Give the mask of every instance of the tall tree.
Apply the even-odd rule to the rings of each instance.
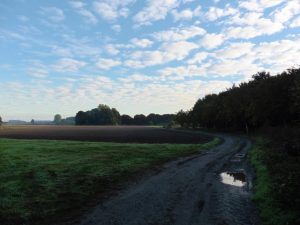
[[[266,72],[260,72],[254,75],[251,81],[242,83],[238,86],[234,86],[218,94],[208,95],[198,100],[190,113],[182,111],[177,113],[175,120],[183,126],[189,126],[191,125],[209,128],[227,129],[245,131],[258,129],[263,126],[300,126],[300,68],[296,69],[292,68],[275,76],[271,76]]]
[[[54,123],[58,125],[59,124],[61,124],[62,120],[62,116],[60,114],[56,114],[54,117]]]

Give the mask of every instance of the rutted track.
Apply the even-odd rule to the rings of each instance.
[[[250,200],[251,194],[252,172],[246,160],[246,156],[250,146],[250,141],[241,138],[221,135],[225,142],[205,154],[185,158],[174,161],[165,165],[162,171],[158,174],[146,177],[122,191],[118,195],[99,205],[89,213],[85,215],[80,224],[85,225],[159,225],[169,224],[184,225],[194,224],[213,225],[248,225],[257,224],[255,213],[255,209]],[[220,175],[223,171],[232,174],[239,173],[243,175],[245,180],[240,186],[235,186],[222,181]]]

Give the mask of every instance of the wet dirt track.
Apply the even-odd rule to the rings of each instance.
[[[145,177],[138,182],[130,185],[116,196],[100,204],[84,216],[80,225],[164,225],[170,224],[175,225],[248,225],[257,224],[255,213],[255,209],[251,200],[251,191],[253,174],[246,160],[247,153],[251,145],[248,140],[241,138],[221,135],[225,142],[206,153],[188,157],[177,160],[164,165],[162,171],[157,174]]]

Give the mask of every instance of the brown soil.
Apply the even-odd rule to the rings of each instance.
[[[145,126],[58,126],[50,125],[46,126],[42,125],[27,125],[25,126],[4,126],[0,128],[0,137],[22,139],[39,139],[62,140],[96,141],[105,142],[132,143],[202,143],[206,142],[211,138],[194,133],[186,133],[163,129],[162,128]]]

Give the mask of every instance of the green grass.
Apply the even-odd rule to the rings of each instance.
[[[269,140],[261,138],[256,138],[251,151],[250,152],[250,160],[256,172],[256,179],[254,187],[254,201],[258,207],[259,213],[260,218],[263,225],[292,225],[296,224],[297,218],[299,216],[293,207],[289,208],[288,201],[294,201],[290,195],[288,198],[282,196],[280,189],[285,188],[286,195],[293,194],[290,189],[295,187],[286,187],[286,181],[290,172],[288,169],[289,160],[285,158],[281,157],[281,158],[276,157],[276,153],[271,149],[269,144]],[[281,169],[287,176],[287,177],[283,177],[275,170],[270,168],[281,167]]]
[[[152,168],[169,160],[177,157],[204,151],[220,143],[220,139],[216,139],[204,144],[126,144],[68,141],[26,140],[0,139],[0,218],[1,224],[40,224],[57,223],[56,218],[66,218],[75,214],[80,214],[81,210],[100,196],[114,188],[127,178],[135,175],[147,169]]]

